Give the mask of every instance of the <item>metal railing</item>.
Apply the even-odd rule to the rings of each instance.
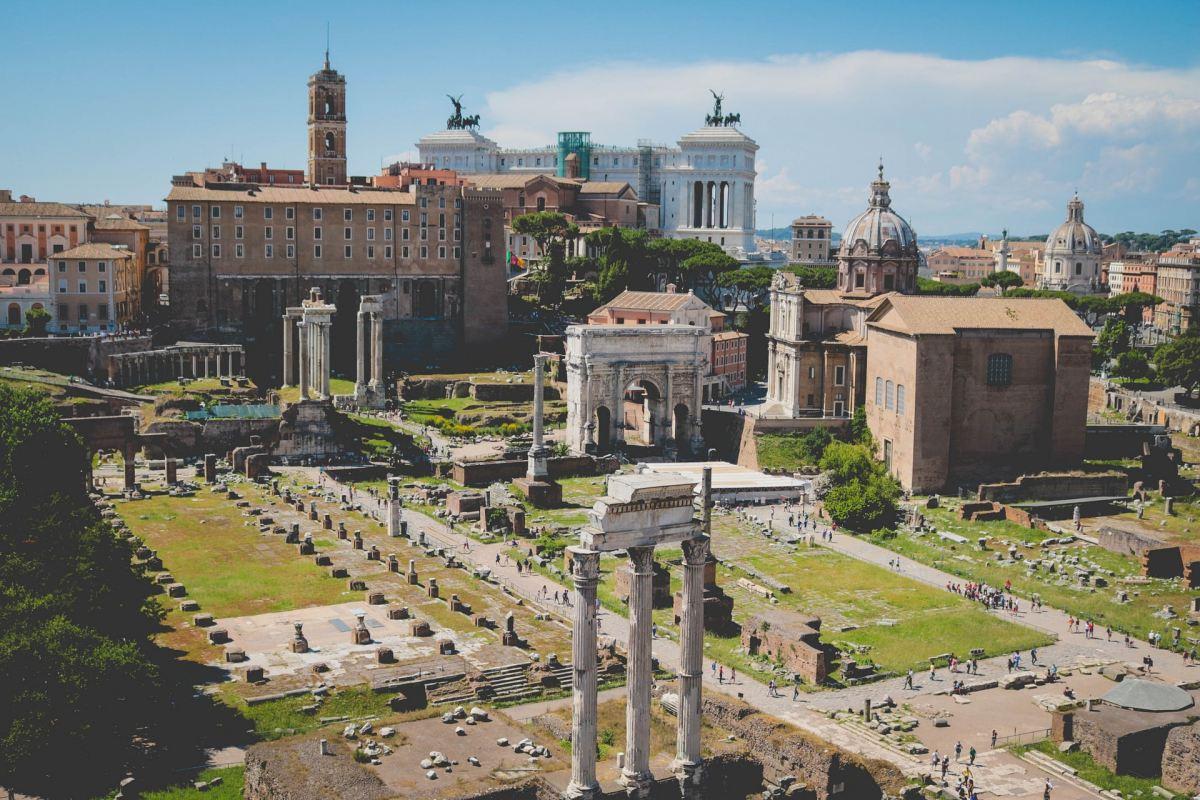
[[[1050,738],[1051,730],[1050,728],[1011,734],[1004,736],[998,736],[996,740],[996,746],[1001,747],[1013,745],[1033,744]]]

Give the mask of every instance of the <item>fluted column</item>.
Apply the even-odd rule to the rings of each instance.
[[[331,396],[330,389],[331,349],[331,331],[330,318],[326,317],[322,322],[321,355],[322,365],[320,374],[322,399],[327,399]]]
[[[628,551],[630,562],[629,629],[627,675],[627,705],[625,762],[620,780],[630,796],[643,797],[648,795],[652,781],[649,765],[650,747],[650,708],[652,669],[652,642],[651,631],[652,617],[653,547],[629,547]]]
[[[310,380],[311,368],[309,341],[310,324],[301,320],[298,324],[298,341],[299,391],[300,400],[306,399]]]
[[[356,344],[357,350],[356,373],[356,393],[361,396],[365,390],[367,382],[366,367],[367,323],[368,313],[360,310],[357,315],[357,331]]]
[[[381,312],[377,311],[371,314],[371,367],[370,388],[376,392],[383,392],[383,320]],[[382,393],[379,398],[382,402]]]
[[[573,800],[591,800],[600,792],[596,776],[597,702],[597,652],[596,603],[600,552],[573,545],[567,549],[573,561],[572,576],[575,588],[572,641],[573,679],[573,703],[571,763],[572,773],[565,795]]]
[[[395,538],[400,536],[401,526],[401,512],[400,507],[399,484],[393,480],[389,480],[388,485],[387,520],[387,526],[389,537]]]
[[[548,475],[547,452],[544,445],[543,422],[544,365],[547,357],[542,353],[534,354],[533,396],[532,445],[528,455],[527,477],[531,479],[545,479]]]
[[[694,797],[700,782],[701,764],[701,699],[703,668],[703,586],[704,566],[707,559],[710,540],[708,536],[701,535],[682,543],[684,558],[684,570],[682,592],[683,607],[680,628],[680,663],[678,673],[679,698],[677,744],[677,754],[673,765],[685,797]]]

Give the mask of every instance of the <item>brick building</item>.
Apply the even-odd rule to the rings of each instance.
[[[1194,238],[1188,242],[1177,244],[1158,258],[1155,294],[1165,301],[1154,309],[1153,323],[1157,330],[1173,335],[1178,335],[1194,325],[1200,313],[1200,238]]]
[[[920,492],[942,491],[955,477],[966,477],[978,472],[1077,464],[1083,456],[1092,332],[1061,300],[1035,299],[914,297],[890,295],[867,318],[866,416],[881,458],[905,488]]]
[[[995,269],[994,254],[988,249],[960,246],[944,246],[933,250],[928,257],[927,262],[929,268],[936,277],[947,272],[957,277],[962,283],[977,283],[992,273]]]
[[[778,617],[768,620],[761,617],[755,617],[742,627],[741,636],[742,645],[749,656],[763,656],[782,665],[805,682],[815,685],[823,683],[828,673],[831,660],[829,650],[820,640],[821,618],[814,617],[798,621],[787,618]]]
[[[182,335],[217,337],[261,344],[248,354],[250,372],[268,380],[279,370],[275,353],[281,346],[280,320],[285,308],[299,303],[315,285],[338,309],[334,323],[334,368],[348,374],[353,364],[355,318],[360,296],[381,295],[385,319],[384,354],[389,364],[425,364],[461,348],[495,344],[506,334],[507,317],[501,194],[445,181],[412,180],[401,188],[372,187],[358,177],[349,182],[346,173],[346,79],[330,67],[327,53],[325,64],[308,82],[308,183],[304,186],[266,185],[252,181],[208,180],[206,171],[175,176],[167,199],[170,309]]]
[[[49,330],[65,333],[110,332],[129,327],[140,311],[140,278],[135,257],[127,246],[92,241],[55,254],[51,259],[51,284],[56,311]]]

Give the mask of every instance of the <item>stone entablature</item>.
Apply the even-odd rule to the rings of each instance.
[[[171,379],[231,378],[242,373],[245,355],[242,345],[185,342],[163,348],[138,352],[112,354],[108,356],[107,373],[109,381],[116,386],[136,385]]]

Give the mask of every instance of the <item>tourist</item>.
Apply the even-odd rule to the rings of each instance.
[[[912,690],[914,689],[913,680],[913,670],[909,669],[906,676],[903,688],[907,689]]]
[[[937,681],[936,674],[936,668],[932,663],[930,667],[929,678],[930,681]]]
[[[714,660],[710,665],[710,669],[714,677],[717,671],[717,664]]]
[[[797,702],[799,699],[799,684],[794,684],[793,689],[792,702]]]
[[[931,765],[935,768],[939,767],[940,761],[940,755],[938,751],[934,749],[931,760]]]
[[[948,757],[941,760],[940,766],[941,772],[941,777],[944,784],[946,777],[949,767],[949,761]],[[935,758],[936,761],[936,755]]]
[[[724,684],[724,669],[722,665],[718,669],[718,680],[719,684]]]
[[[971,746],[968,753],[969,754],[969,758],[968,765],[974,765],[977,753],[975,746]]]
[[[956,764],[960,759],[963,747],[961,741],[957,741],[954,748],[955,756],[955,760]]]
[[[771,698],[778,697],[776,681],[774,679],[770,679],[768,686],[768,693]]]
[[[730,674],[730,683],[736,683],[736,668],[731,667]]]
[[[998,733],[994,728],[991,733],[991,748],[995,749],[997,744],[998,738]]]
[[[1037,654],[1037,648],[1032,648],[1030,653],[1031,659],[1031,664],[1035,666],[1038,665]]]
[[[1045,780],[1043,795],[1043,800],[1050,800],[1051,796],[1051,792],[1054,787],[1049,778]]]

